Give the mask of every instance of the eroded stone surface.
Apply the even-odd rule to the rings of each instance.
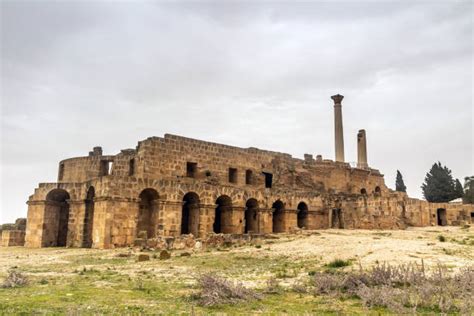
[[[28,223],[26,233],[26,247],[60,246],[106,248],[133,246],[161,249],[182,249],[196,247],[196,239],[225,246],[227,236],[254,236],[285,232],[331,228],[397,229],[409,226],[456,225],[471,222],[472,205],[427,202],[410,198],[405,193],[395,192],[386,187],[383,176],[378,170],[370,168],[353,168],[348,164],[306,155],[304,161],[287,154],[251,148],[240,148],[167,134],[163,137],[152,137],[139,142],[136,148],[123,150],[117,155],[103,155],[97,146],[88,156],[68,159],[60,162],[57,183],[41,183],[28,200]]]

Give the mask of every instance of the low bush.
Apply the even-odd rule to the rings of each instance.
[[[349,260],[336,259],[326,264],[326,267],[333,268],[339,268],[349,266],[353,263]]]
[[[424,265],[411,264],[392,266],[384,263],[378,265],[367,271],[363,271],[344,273],[317,272],[313,275],[311,284],[316,295],[328,295],[342,297],[359,297],[367,307],[386,307],[398,313],[410,313],[414,311],[429,310],[436,312],[470,314],[474,311],[474,304],[472,297],[474,293],[474,267],[465,268],[453,275],[448,273],[447,267],[440,265],[426,272]]]
[[[241,302],[245,302],[261,298],[261,295],[253,290],[245,288],[242,284],[235,284],[232,282],[223,278],[210,274],[204,274],[199,277],[198,282],[201,289],[200,293],[198,295],[198,304],[202,306],[212,306],[226,304],[235,304]]]
[[[10,269],[7,276],[3,282],[1,286],[3,288],[12,288],[21,287],[27,285],[29,282],[28,277],[19,271],[15,269]]]
[[[438,235],[438,240],[441,242],[445,242],[446,241],[446,237],[442,235]]]

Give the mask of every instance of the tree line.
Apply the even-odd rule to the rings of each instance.
[[[463,203],[474,203],[474,176],[465,177],[464,182],[464,187],[461,183],[459,179],[454,179],[451,170],[439,162],[435,162],[425,177],[424,183],[421,186],[424,198],[430,202],[448,202],[462,197]],[[397,191],[402,192],[406,192],[406,189],[401,172],[397,169],[396,181],[395,186]]]

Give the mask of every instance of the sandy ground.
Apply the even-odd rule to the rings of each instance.
[[[275,255],[286,255],[296,259],[301,259],[318,256],[324,262],[328,262],[334,259],[354,259],[365,267],[384,262],[395,264],[424,261],[427,265],[443,264],[453,268],[457,268],[474,264],[474,228],[462,229],[458,227],[418,227],[405,230],[328,230],[318,231],[318,235],[290,237],[288,241],[269,245],[271,252]],[[441,243],[438,239],[440,235],[446,236],[446,241]],[[247,249],[242,251],[255,252],[255,249]],[[471,245],[465,245],[460,242],[464,240]]]
[[[252,256],[278,257],[285,256],[295,260],[302,260],[310,258],[316,258],[323,264],[337,258],[342,259],[351,259],[361,263],[364,268],[379,263],[386,262],[393,264],[424,261],[424,265],[431,266],[441,263],[455,270],[461,267],[474,265],[474,228],[463,229],[459,227],[425,227],[421,228],[410,228],[406,230],[324,230],[294,235],[278,235],[276,239],[270,239],[264,240],[261,250],[252,245],[229,250],[233,253],[239,253]],[[78,256],[100,256],[104,258],[114,258],[119,253],[127,252],[126,249],[99,250],[93,249],[77,249],[55,248],[31,249],[20,247],[3,248],[0,251],[0,273],[4,273],[13,266],[33,266],[39,268],[53,264],[64,264],[66,270],[71,257]],[[442,235],[446,238],[446,242],[440,242],[437,237]],[[193,256],[210,255],[204,252]]]

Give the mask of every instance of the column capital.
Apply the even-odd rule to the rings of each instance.
[[[343,101],[344,96],[339,94],[338,94],[331,96],[331,98],[334,102],[334,105],[341,105],[342,99]]]

